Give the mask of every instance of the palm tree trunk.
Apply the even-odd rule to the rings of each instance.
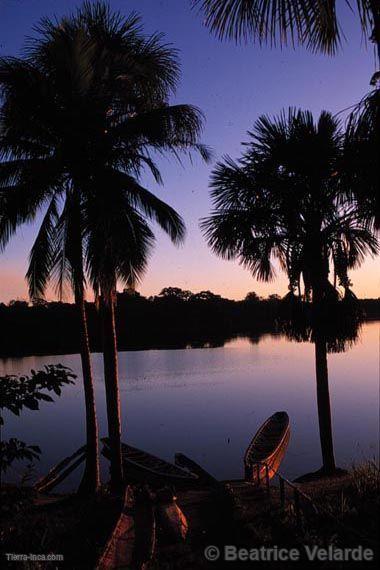
[[[333,473],[336,469],[333,444],[332,426],[328,376],[327,353],[326,341],[317,334],[315,341],[315,355],[316,373],[317,395],[317,400],[319,424],[319,428],[323,465],[323,471],[326,473]]]
[[[75,305],[76,303],[80,336],[80,350],[82,367],[86,414],[86,438],[87,450],[85,471],[78,492],[85,494],[92,494],[96,493],[100,485],[98,430],[94,387],[91,363],[91,357],[85,304],[82,231],[82,226],[79,191],[75,191],[71,196],[69,201],[71,213],[69,227],[70,242],[72,246],[70,253],[70,261],[73,274]]]
[[[78,312],[80,332],[80,349],[85,397],[86,415],[86,441],[87,447],[85,471],[79,489],[79,493],[88,494],[93,494],[98,491],[100,484],[99,455],[98,438],[98,427],[96,413],[95,395],[92,371],[86,311],[83,292],[80,287],[77,287],[75,293],[75,301]]]
[[[111,481],[111,486],[114,492],[118,492],[122,489],[123,477],[121,446],[121,421],[118,377],[117,346],[115,320],[114,303],[112,294],[107,295],[102,292],[102,312],[104,373],[106,392],[107,413],[109,442],[111,455],[110,460],[111,465],[110,469]]]

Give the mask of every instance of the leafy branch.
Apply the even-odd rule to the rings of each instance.
[[[54,392],[57,396],[61,396],[61,388],[65,385],[74,384],[73,380],[77,377],[70,369],[60,364],[56,365],[45,365],[43,370],[36,371],[31,369],[31,376],[23,375],[19,376],[13,375],[0,376],[0,406],[1,410],[5,409],[18,416],[24,407],[33,410],[38,410],[40,401],[53,402],[53,398],[46,392]],[[0,442],[0,471],[5,472],[15,460],[27,460],[31,462],[36,459],[38,460],[41,453],[39,446],[33,445],[27,445],[26,443],[15,438]],[[4,425],[4,419],[0,414],[0,425]]]
[[[62,386],[72,384],[76,376],[70,369],[60,364],[56,365],[45,365],[43,370],[37,371],[31,369],[31,376],[24,375],[20,376],[12,375],[0,376],[0,395],[1,409],[6,409],[18,416],[24,407],[33,410],[39,410],[39,401],[54,402],[53,398],[43,390],[53,392],[59,397],[61,394],[61,390]],[[3,416],[0,416],[0,425],[4,424]]]

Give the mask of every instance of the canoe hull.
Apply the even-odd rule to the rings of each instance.
[[[135,489],[131,486],[127,486],[125,493],[123,508],[96,566],[96,570],[133,570],[146,568],[154,555],[156,543],[156,526],[152,499],[144,489]]]
[[[122,457],[125,470],[125,476],[128,482],[135,483],[145,483],[151,485],[158,485],[173,484],[176,486],[189,486],[197,485],[199,481],[198,477],[183,469],[177,466],[143,451],[126,444],[122,444]],[[110,453],[107,440],[104,439],[103,455],[109,459]]]
[[[289,418],[286,412],[277,412],[266,420],[256,433],[247,449],[244,459],[245,480],[259,484],[267,479],[272,479],[277,472],[286,452],[290,438],[290,429]]]
[[[134,504],[134,496],[132,487],[128,486],[125,491],[124,504],[120,515],[96,565],[96,570],[114,570],[118,568],[132,569],[134,549],[135,549],[135,523],[132,511]]]

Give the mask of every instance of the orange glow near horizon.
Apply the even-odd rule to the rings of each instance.
[[[259,295],[265,297],[273,293],[284,295],[287,291],[287,281],[285,275],[279,272],[276,279],[269,283],[264,283],[254,280],[247,271],[242,268],[235,262],[224,262],[209,254],[207,261],[200,259],[197,268],[187,262],[183,268],[183,255],[177,255],[182,265],[176,265],[173,258],[165,267],[161,255],[157,260],[155,255],[144,279],[137,289],[143,296],[157,295],[164,287],[173,286],[197,292],[203,290],[209,290],[224,297],[232,299],[243,299],[249,291],[254,291]],[[378,257],[377,259],[367,259],[361,268],[350,273],[355,294],[360,298],[380,298],[380,262]],[[8,302],[12,299],[28,299],[27,285],[24,278],[26,268],[9,264],[0,274],[0,302]],[[48,291],[46,297],[50,301],[59,299],[52,286]],[[88,299],[93,299],[90,290],[87,295]],[[71,295],[68,294],[65,300],[72,301]]]

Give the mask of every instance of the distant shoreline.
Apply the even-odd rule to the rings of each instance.
[[[283,301],[276,294],[264,300],[253,294],[244,301],[230,301],[207,291],[191,296],[185,291],[169,288],[170,295],[146,298],[135,293],[124,292],[118,295],[116,309],[116,325],[119,351],[134,350],[200,348],[206,346],[223,346],[226,341],[237,337],[246,336],[251,338],[253,343],[257,343],[263,335],[280,333],[278,326],[284,306]],[[77,310],[75,304],[41,301],[31,306],[27,302],[16,301],[8,305],[0,304],[0,358],[18,357],[38,355],[63,355],[79,353],[80,343]],[[91,352],[102,352],[102,331],[100,314],[94,303],[86,303],[86,309]],[[380,320],[380,299],[368,299],[359,301],[365,320]]]
[[[180,345],[171,345],[167,344],[159,345],[143,345],[118,348],[118,353],[153,351],[174,350],[191,350],[217,348],[223,348],[228,342],[239,339],[245,339],[249,338],[249,333],[243,333],[230,337],[226,338],[222,341],[209,340],[201,341],[190,341],[186,346]],[[14,359],[38,357],[65,356],[79,356],[79,351],[74,352],[59,352],[55,353],[39,352],[4,355],[0,352],[0,362]],[[268,336],[286,337],[285,333],[274,331],[270,332],[268,331],[259,336],[254,344],[258,344]],[[374,322],[380,322],[380,319],[366,319],[363,324]],[[91,350],[91,355],[103,354],[101,349],[96,350]],[[306,344],[311,341],[297,341],[289,339],[289,342],[297,342],[300,344]]]

